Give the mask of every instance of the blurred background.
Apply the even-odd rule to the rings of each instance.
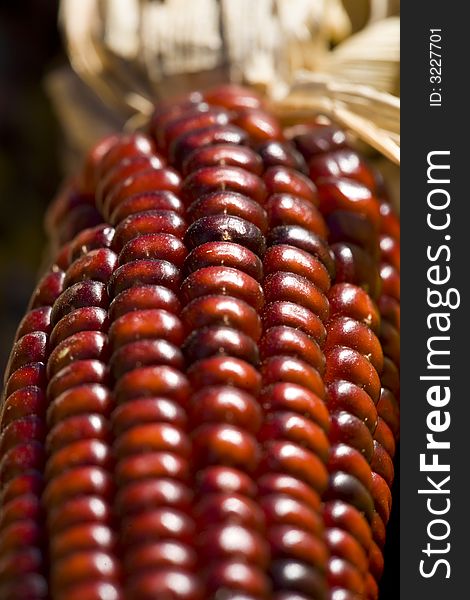
[[[10,350],[15,330],[26,309],[27,302],[37,280],[44,257],[45,240],[42,224],[44,213],[60,182],[63,164],[69,163],[67,146],[63,141],[63,129],[59,122],[44,84],[46,74],[60,70],[67,63],[57,26],[58,0],[0,0],[0,275],[0,371],[2,372]],[[399,540],[398,517],[399,502],[395,500],[386,549],[386,567],[381,586],[381,600],[396,600],[399,596]],[[351,18],[352,32],[361,29],[369,17],[369,0],[342,0]],[[388,4],[387,14],[397,14],[399,0],[385,0],[374,4]],[[399,497],[399,473],[397,468],[394,493]],[[62,97],[66,106],[69,99],[66,94]],[[86,103],[87,92],[82,91]]]
[[[65,61],[57,29],[57,0],[1,0],[0,5],[0,267],[0,368],[2,372],[16,327],[25,310],[28,299],[36,281],[45,243],[42,227],[42,220],[45,208],[58,185],[60,175],[59,144],[60,132],[54,113],[42,85],[43,77],[48,70]]]

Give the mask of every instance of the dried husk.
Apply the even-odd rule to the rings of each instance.
[[[81,151],[101,135],[126,123],[129,129],[138,127],[149,114],[155,101],[229,80],[254,86],[267,96],[272,109],[287,124],[305,121],[319,114],[325,115],[345,127],[353,138],[397,165],[400,161],[399,40],[399,17],[384,18],[391,10],[391,0],[368,0],[368,26],[350,36],[353,21],[339,0],[175,0],[61,0],[61,22],[66,46],[75,75],[65,72],[52,74],[48,86],[73,146]]]

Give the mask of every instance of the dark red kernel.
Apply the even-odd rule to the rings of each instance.
[[[113,413],[112,417],[113,429],[116,435],[118,435],[131,428],[140,424],[161,422],[173,424],[174,426],[184,430],[187,424],[187,417],[185,412],[176,402],[163,398],[155,397],[149,398],[137,399],[117,407]]]
[[[323,263],[310,253],[290,245],[278,244],[268,249],[264,257],[263,264],[265,276],[278,271],[289,272],[307,279],[324,292],[328,292],[331,283],[329,274]]]
[[[222,106],[230,110],[255,109],[262,107],[262,99],[257,93],[245,87],[232,84],[222,84],[205,91],[203,96],[205,101],[212,105]]]
[[[330,244],[338,242],[344,242],[354,244],[362,248],[376,260],[379,258],[379,240],[377,232],[368,218],[361,214],[343,210],[339,210],[330,214],[327,219],[327,223],[329,231],[328,239]]]
[[[196,468],[200,468],[210,465],[225,465],[236,468],[242,468],[245,472],[253,473],[257,467],[260,459],[259,448],[256,438],[245,430],[223,423],[210,423],[198,427],[193,433],[192,455]]]
[[[64,291],[59,297],[53,306],[51,314],[51,324],[54,326],[64,317],[73,311],[80,308],[87,307],[95,307],[107,309],[109,300],[105,285],[100,282],[87,280],[76,283]]]
[[[261,411],[258,403],[255,398],[246,392],[236,388],[227,386],[211,386],[200,390],[194,394],[191,405],[191,420],[193,424],[198,425],[211,422],[228,423],[242,428],[252,433],[256,433],[261,425]]]
[[[91,306],[86,306],[75,310],[64,316],[55,326],[52,331],[49,339],[50,347],[53,348],[69,337],[77,333],[88,331],[99,331],[106,332],[108,323],[107,311],[102,308]]]
[[[164,339],[145,339],[134,342],[127,343],[114,352],[111,357],[109,364],[111,373],[115,379],[119,379],[124,374],[140,366],[150,366],[167,365],[180,370],[184,367],[184,360],[183,355],[178,347]]]
[[[342,380],[335,380],[327,386],[327,405],[331,413],[344,412],[349,413],[355,416],[364,423],[373,435],[377,424],[377,410],[374,403],[368,393],[360,387],[348,381]]]
[[[377,372],[369,360],[356,351],[348,347],[342,346],[335,346],[325,353],[327,366],[324,379],[327,384],[337,380],[347,380],[364,389],[371,397],[375,404],[378,401],[380,392],[380,380]]]
[[[53,453],[49,458],[46,465],[45,474],[46,479],[50,480],[68,469],[81,466],[98,466],[108,470],[112,467],[112,459],[108,444],[108,440],[102,440],[98,432],[95,438],[94,433],[88,434],[79,428],[80,435],[84,436],[79,439],[67,438],[62,446],[53,447]]]
[[[228,166],[226,167],[214,166],[216,167],[203,167],[192,173],[185,179],[182,191],[183,197],[187,206],[205,194],[212,192],[220,191],[237,192],[245,195],[262,205],[266,197],[267,191],[262,179],[256,175],[240,168]]]
[[[117,513],[123,516],[126,516],[159,507],[170,506],[178,510],[187,511],[190,509],[193,499],[193,494],[188,486],[180,482],[170,479],[161,478],[156,480],[143,480],[134,482],[122,488],[117,494],[115,502]]]
[[[281,244],[293,246],[309,253],[318,258],[323,263],[331,277],[333,279],[335,275],[335,264],[334,255],[324,239],[312,232],[302,227],[294,225],[287,225],[283,226],[277,226],[270,231],[267,237],[267,246],[273,246]]]
[[[322,398],[301,386],[296,384],[287,382],[283,383],[280,382],[263,388],[260,398],[260,402],[266,412],[283,411],[295,412],[308,417],[318,424],[327,432],[330,425],[330,416]]]
[[[65,419],[72,416],[90,414],[88,413],[100,414],[107,418],[110,415],[113,404],[111,393],[105,386],[97,384],[86,384],[77,386],[65,391],[49,404],[47,412],[47,422],[50,427],[60,423]]]
[[[166,287],[175,292],[179,289],[181,276],[180,271],[176,266],[165,260],[140,259],[124,264],[117,268],[110,280],[109,285],[110,296],[116,296],[122,292],[132,287],[149,286],[149,285]]]
[[[253,150],[248,147],[220,143],[213,146],[205,146],[196,149],[187,156],[183,163],[182,170],[185,176],[202,167],[209,166],[235,166],[246,170],[257,175],[261,175],[263,170],[263,163],[259,156]]]
[[[130,287],[116,296],[109,307],[109,317],[112,322],[124,314],[137,310],[162,309],[174,313],[178,313],[180,309],[180,303],[174,292],[165,287],[158,285],[142,285]]]
[[[230,113],[223,109],[207,107],[209,109],[202,111],[199,106],[187,111],[183,114],[169,121],[160,129],[159,136],[159,142],[162,148],[166,149],[177,138],[186,133],[195,132],[208,127],[216,125],[227,125],[230,121]]]
[[[104,223],[93,228],[86,229],[77,235],[71,244],[70,249],[70,264],[82,256],[95,249],[102,248],[110,248],[115,232],[114,228]]]
[[[309,450],[320,457],[322,461],[326,464],[328,460],[329,452],[329,442],[326,433],[316,424],[304,416],[293,412],[279,412],[271,414],[267,417],[259,433],[259,440],[264,443],[281,439],[295,443]]]
[[[107,197],[103,211],[108,218],[113,213],[120,204],[132,196],[139,193],[159,191],[169,191],[178,194],[181,187],[181,177],[175,170],[167,167],[163,169],[152,169],[140,172],[128,178],[122,183],[115,187]]]
[[[52,306],[55,301],[63,291],[65,274],[62,270],[53,270],[41,279],[32,295],[31,299],[28,306],[28,310],[30,310],[46,306]]]
[[[282,590],[289,590],[289,592],[302,595],[303,594],[308,598],[312,598],[316,600],[326,600],[327,596],[327,592],[323,572],[319,569],[303,562],[291,559],[277,559],[271,562],[270,570],[273,586],[275,591]],[[294,595],[293,600],[297,600]]]
[[[261,371],[263,379],[263,383],[268,386],[272,384],[284,382],[287,383],[293,383],[306,388],[306,389],[323,398],[325,394],[324,385],[321,376],[317,370],[304,361],[290,356],[276,356],[268,359],[262,364]]]
[[[137,398],[153,397],[158,396],[173,399],[184,404],[187,402],[190,392],[188,380],[177,370],[170,366],[158,366],[144,367],[136,369],[127,373],[121,377],[116,386],[115,393],[117,402],[122,403]]]
[[[329,488],[325,496],[325,500],[328,501],[330,497],[335,499],[335,501],[341,501],[351,505],[364,514],[369,522],[371,521],[374,509],[374,502],[369,492],[355,477],[343,472],[336,472],[330,476]]]
[[[44,415],[46,406],[45,395],[42,389],[36,386],[28,386],[19,389],[10,394],[3,402],[0,418],[0,432],[11,423],[18,419],[32,415],[36,415],[40,417]]]
[[[128,242],[145,234],[160,234],[165,233],[181,238],[186,230],[186,225],[182,217],[173,211],[157,210],[152,210],[139,213],[133,214],[125,218],[117,227],[112,246],[116,252],[120,252]]]
[[[328,302],[323,292],[307,279],[289,272],[283,272],[279,271],[269,275],[265,278],[263,286],[266,302],[285,301],[296,303],[301,305],[315,313],[323,321],[327,318],[329,309]]]
[[[340,210],[355,212],[366,217],[378,233],[380,222],[379,204],[369,188],[351,179],[343,178],[331,178],[325,179],[318,183],[318,197],[322,214],[327,215],[333,212]]]
[[[322,374],[325,368],[325,359],[322,351],[316,342],[304,333],[291,327],[283,326],[276,326],[266,330],[259,346],[261,359],[264,360],[272,356],[281,355],[288,355],[297,357],[305,361],[313,366]]]
[[[184,338],[182,325],[180,320],[170,312],[160,309],[151,309],[149,310],[141,310],[128,312],[117,319],[111,326],[109,332],[109,338],[110,346],[115,350],[125,345],[139,340],[160,339],[164,339],[172,344],[179,346],[182,342]]]
[[[141,133],[129,134],[131,135],[120,136],[115,143],[111,145],[107,152],[103,155],[98,164],[98,170],[101,175],[109,170],[121,161],[130,157],[134,157],[144,155],[153,155],[155,151],[155,147],[153,141],[147,136]]]
[[[266,169],[267,168],[275,166],[283,166],[298,170],[303,173],[307,173],[307,166],[301,154],[296,150],[294,146],[287,142],[283,142],[271,140],[264,143],[257,148],[259,154]]]
[[[265,329],[276,326],[283,325],[297,329],[305,333],[310,336],[322,345],[326,337],[326,330],[322,322],[318,316],[308,309],[293,302],[281,301],[277,301],[266,305],[263,311],[263,321]]]
[[[203,359],[193,364],[188,370],[187,374],[192,386],[194,390],[199,390],[207,386],[228,385],[232,385],[240,389],[256,395],[260,392],[261,380],[260,374],[254,367],[245,361],[237,358],[226,356],[217,356]]]
[[[371,329],[364,324],[349,317],[336,316],[328,322],[327,328],[328,332],[326,343],[323,349],[326,352],[335,346],[345,346],[356,350],[369,359],[379,374],[382,370],[383,366],[383,353],[381,344]]]
[[[331,414],[331,424],[329,432],[330,440],[332,444],[344,444],[354,448],[363,454],[368,461],[372,460],[373,452],[373,439],[371,433],[364,423],[352,414],[345,412]]]
[[[147,423],[143,424],[139,424],[122,432],[113,445],[113,452],[117,459],[125,458],[133,454],[140,454],[146,452],[167,452],[174,453],[183,458],[188,459],[191,451],[191,447],[188,438],[184,432],[172,424],[166,423]]]
[[[270,227],[275,227],[279,225],[297,225],[314,232],[324,238],[327,238],[327,229],[323,217],[316,207],[311,202],[300,197],[286,193],[278,193],[270,196],[265,206],[268,215]]]
[[[65,367],[55,375],[50,381],[47,387],[47,396],[52,400],[68,389],[85,384],[94,383],[107,384],[109,375],[107,368],[102,362],[95,360],[84,360],[82,361],[76,361],[72,364]]]
[[[179,238],[169,233],[151,233],[149,234],[141,235],[129,241],[124,247],[119,255],[119,263],[120,265],[137,260],[146,259],[153,259],[169,261],[179,268],[182,267],[187,254],[186,248]]]
[[[360,247],[350,243],[337,243],[332,245],[332,250],[335,256],[336,270],[336,283],[341,283],[346,282],[363,287],[374,301],[379,297],[381,290],[381,275],[377,269],[377,265],[373,258]]]
[[[301,132],[294,137],[293,141],[306,160],[309,161],[315,155],[333,151],[346,145],[347,141],[345,132],[333,124],[322,124],[318,123],[305,129],[305,131]]]
[[[194,248],[187,258],[185,264],[184,272],[188,275],[199,270],[199,269],[211,266],[224,266],[234,268],[242,271],[257,281],[261,281],[263,273],[263,264],[258,256],[243,245],[231,242],[217,241],[213,242],[208,242]]]
[[[263,177],[269,195],[280,193],[290,194],[300,197],[317,205],[318,204],[316,187],[310,179],[298,171],[288,167],[277,166],[268,168]]]
[[[95,331],[83,331],[74,334],[58,344],[50,354],[47,365],[47,375],[50,379],[60,370],[78,360],[84,360],[95,359],[105,362],[108,357],[107,336],[102,333]]]
[[[254,365],[258,365],[259,359],[258,348],[252,338],[241,332],[235,329],[227,327],[211,327],[194,331],[186,340],[183,347],[184,355],[188,366],[199,360],[213,356],[222,355],[226,355],[242,359]]]
[[[220,266],[206,267],[196,272],[189,275],[183,282],[181,288],[182,301],[187,303],[199,297],[214,294],[222,294],[235,297],[246,302],[256,310],[259,311],[264,303],[262,290],[258,282],[248,275],[236,269]]]
[[[355,285],[346,282],[336,284],[332,286],[328,294],[328,298],[330,303],[330,318],[337,316],[350,317],[364,324],[371,329],[374,333],[378,334],[380,325],[380,316],[377,307],[368,294],[361,288]]]
[[[315,182],[321,178],[332,177],[345,177],[353,179],[364,185],[373,191],[376,189],[376,177],[364,160],[357,152],[347,148],[342,148],[327,153],[314,156],[309,160],[309,172],[310,176]]]
[[[258,227],[243,218],[224,214],[217,214],[203,217],[194,222],[188,229],[185,235],[184,240],[187,247],[191,250],[203,244],[216,241],[229,242],[242,245],[259,256],[263,256],[266,248],[265,239]]]
[[[4,387],[3,397],[6,398],[15,391],[28,386],[37,386],[43,389],[46,383],[45,370],[45,365],[42,363],[31,363],[16,370],[7,380]]]
[[[215,214],[226,214],[236,216],[252,223],[265,233],[267,228],[267,218],[265,210],[256,202],[247,196],[239,193],[228,191],[217,191],[203,195],[201,198],[196,199],[189,207],[186,214],[188,219],[193,222],[203,217]]]
[[[200,493],[206,497],[210,494],[215,493],[222,493],[231,495],[238,494],[254,499],[256,492],[256,488],[252,479],[247,475],[243,471],[226,466],[210,466],[200,471],[196,476]]]
[[[50,320],[51,306],[45,306],[28,311],[19,324],[15,338],[15,341],[27,334],[39,331],[48,334],[50,333]]]
[[[46,449],[49,454],[53,454],[75,442],[86,440],[100,440],[108,443],[110,434],[108,422],[102,415],[86,414],[80,415],[72,416],[57,424],[49,432],[46,441]],[[70,449],[70,458],[74,461],[75,453]]]
[[[65,274],[64,287],[67,288],[76,283],[88,279],[107,283],[115,268],[117,263],[117,257],[114,252],[107,248],[101,248],[89,252],[73,262]]]
[[[115,164],[112,168],[107,171],[97,185],[95,195],[97,206],[101,208],[103,205],[103,201],[112,190],[116,186],[129,177],[134,175],[142,171],[152,169],[160,169],[164,167],[164,163],[161,158],[151,154],[144,154],[128,157]]]
[[[233,125],[213,125],[205,128],[194,131],[190,131],[174,139],[169,148],[169,155],[170,161],[180,167],[191,153],[196,149],[206,146],[213,146],[220,143],[238,145],[245,144],[247,140],[247,134],[241,129]]]
[[[12,349],[5,372],[4,380],[7,381],[10,376],[18,369],[28,364],[32,363],[45,362],[47,349],[47,337],[46,333],[40,331],[36,331],[25,335],[16,341]]]
[[[264,110],[251,108],[240,111],[232,122],[247,132],[253,143],[269,140],[282,140],[284,136],[279,121],[273,116]]]
[[[184,207],[180,199],[172,192],[164,190],[152,191],[138,193],[127,198],[120,203],[111,214],[109,219],[110,223],[115,226],[131,215],[154,210],[173,211],[179,214],[184,213]]]
[[[233,297],[221,295],[203,296],[190,302],[183,310],[181,314],[181,318],[187,333],[200,328],[208,326],[230,326],[250,336],[256,342],[260,339],[262,326],[260,318],[256,310],[244,301]]]

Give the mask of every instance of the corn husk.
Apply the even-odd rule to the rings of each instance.
[[[71,147],[79,153],[108,131],[124,126],[132,130],[144,123],[156,101],[228,80],[251,85],[266,95],[271,107],[285,124],[301,123],[320,114],[341,124],[358,143],[385,158],[387,163],[400,165],[399,38],[399,17],[390,16],[396,9],[397,0],[356,0],[352,2],[337,0],[159,0],[62,0],[60,18],[65,44],[73,71],[53,72],[48,81],[48,87],[63,123]],[[356,32],[359,16],[353,11],[360,6],[365,27]],[[387,169],[396,178],[396,169]]]

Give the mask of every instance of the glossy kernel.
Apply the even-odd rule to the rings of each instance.
[[[180,309],[180,303],[175,293],[167,288],[160,285],[145,284],[141,285],[135,285],[117,294],[109,307],[109,317],[111,321],[114,321],[123,315],[135,311],[142,310],[161,309],[173,313],[178,313]]]
[[[49,340],[51,349],[57,346],[62,342],[73,335],[87,331],[103,332],[107,331],[108,321],[107,311],[103,308],[91,306],[86,306],[72,311],[60,319],[51,332]]]
[[[248,432],[255,433],[259,430],[262,420],[262,415],[260,407],[255,397],[240,389],[234,387],[224,386],[211,386],[202,389],[195,393],[192,399],[191,412],[191,422],[195,425],[213,422],[223,423],[225,422],[247,430]]]
[[[204,195],[196,200],[188,207],[186,215],[189,220],[193,222],[204,216],[209,216],[215,214],[224,214],[236,216],[252,223],[265,233],[267,228],[267,218],[265,210],[254,200],[245,195],[236,192],[228,191],[216,191]]]
[[[335,265],[334,256],[331,250],[323,239],[315,233],[296,225],[282,225],[271,229],[267,237],[267,242],[268,246],[273,246],[281,244],[293,246],[311,254],[316,257],[323,263],[331,277],[333,278],[335,274]]]
[[[329,309],[327,300],[323,293],[313,283],[301,276],[285,272],[279,271],[269,275],[265,278],[263,287],[267,303],[277,301],[284,301],[293,302],[301,305],[315,313],[322,321],[327,318]]]
[[[76,283],[85,279],[92,279],[96,281],[100,281],[107,283],[113,272],[116,266],[117,261],[117,257],[112,251],[107,248],[101,248],[97,250],[92,250],[74,262],[67,270],[65,274],[64,287],[68,287]]]
[[[179,269],[169,261],[157,259],[139,259],[122,265],[117,268],[110,280],[108,285],[111,296],[116,296],[122,292],[130,288],[150,285],[167,287],[172,291],[176,292],[179,287],[181,278]]]
[[[326,337],[326,330],[320,318],[310,310],[293,302],[283,301],[276,301],[266,305],[263,312],[263,321],[266,329],[273,327],[282,325],[294,328],[302,331],[316,340],[319,344],[323,344]]]
[[[258,148],[258,152],[262,159],[265,169],[274,166],[282,166],[292,168],[304,173],[307,171],[307,167],[302,156],[290,142],[283,142],[271,140],[261,144]]]
[[[115,226],[133,214],[155,210],[166,211],[173,211],[181,215],[184,211],[184,207],[179,197],[172,192],[167,190],[156,190],[154,191],[141,192],[130,196],[118,204],[111,214],[109,218],[110,223]]]
[[[252,338],[232,328],[226,327],[212,327],[195,331],[186,339],[183,350],[188,366],[199,360],[213,356],[220,355],[226,355],[245,360],[251,364],[256,365],[259,361],[258,349]]]
[[[263,360],[275,355],[290,355],[300,358],[314,367],[322,374],[325,368],[325,359],[323,353],[317,343],[304,333],[291,327],[283,326],[277,326],[266,330],[260,345],[260,355]]]
[[[176,171],[167,167],[163,169],[151,169],[137,173],[127,179],[119,185],[114,187],[112,191],[107,197],[103,210],[106,216],[110,216],[120,204],[132,196],[139,193],[158,191],[167,191],[172,192],[178,195],[181,187],[181,177]]]
[[[196,149],[186,157],[183,163],[182,170],[185,176],[202,167],[209,166],[233,166],[241,168],[250,172],[256,175],[261,175],[263,168],[263,163],[260,157],[252,150],[248,147],[220,143],[213,146],[204,146]]]
[[[251,365],[245,361],[240,359],[228,356],[214,356],[197,361],[191,366],[187,373],[193,389],[198,390],[204,387],[214,385],[232,385],[250,393],[258,394],[261,384],[261,378],[257,370]]]
[[[244,194],[260,204],[263,204],[266,196],[266,187],[261,178],[254,174],[237,167],[203,167],[192,173],[185,179],[182,191],[186,205],[189,205],[203,195],[211,192],[220,191],[229,191]]]
[[[119,255],[119,263],[120,265],[137,260],[148,259],[164,260],[170,262],[179,268],[181,268],[187,255],[187,249],[178,237],[170,233],[163,233],[152,233],[141,235],[133,239],[126,243]]]
[[[195,131],[190,131],[183,134],[174,139],[169,148],[169,157],[171,161],[179,167],[183,164],[186,159],[195,149],[206,146],[212,146],[220,143],[237,145],[244,144],[247,139],[247,134],[241,129],[233,125],[219,125],[215,124]]]
[[[268,191],[268,195],[283,193],[298,196],[316,205],[318,204],[316,187],[312,181],[304,175],[298,171],[288,167],[278,166],[273,167],[269,167],[265,173],[263,178]]]
[[[210,241],[195,247],[188,256],[185,263],[185,273],[189,274],[195,272],[203,268],[213,266],[223,266],[237,269],[242,271],[259,282],[262,278],[263,270],[263,265],[259,257],[243,245],[229,241]]]
[[[244,301],[258,311],[263,306],[264,300],[262,290],[258,282],[248,275],[234,268],[218,266],[203,268],[194,273],[190,274],[183,282],[181,288],[181,294],[184,302],[188,302],[202,296],[221,294],[234,297]]]
[[[277,193],[271,195],[265,206],[269,219],[270,226],[273,227],[280,225],[298,225],[316,233],[325,239],[327,235],[327,230],[324,219],[316,207],[309,201],[298,196],[287,193]]]
[[[242,245],[259,256],[263,256],[266,248],[265,239],[258,227],[243,218],[222,214],[213,215],[202,217],[193,223],[188,229],[184,238],[186,246],[191,250],[198,246],[208,242],[218,241],[231,242],[237,244]]]
[[[114,350],[122,347],[131,342],[146,339],[164,339],[173,344],[180,345],[183,340],[183,330],[181,321],[170,312],[160,309],[144,310],[132,311],[121,316],[111,325],[109,332],[109,338],[110,344]]]

